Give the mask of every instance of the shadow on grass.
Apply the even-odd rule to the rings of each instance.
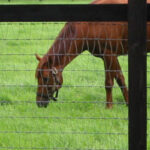
[[[11,100],[9,99],[11,98],[0,96],[0,106],[13,104]]]
[[[115,97],[114,96],[114,101],[116,98],[116,102],[119,103],[125,103],[125,100],[123,96],[121,94],[119,97],[119,95]]]

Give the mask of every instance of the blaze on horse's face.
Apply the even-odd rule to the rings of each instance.
[[[58,91],[62,84],[63,80],[62,76],[62,72],[57,70],[55,67],[52,67],[47,63],[42,64],[42,60],[37,54],[36,57],[38,61],[39,59],[39,64],[36,71],[36,77],[38,81],[38,86],[37,91],[36,102],[39,107],[47,107],[49,103],[50,100],[52,100],[56,101],[58,96]]]

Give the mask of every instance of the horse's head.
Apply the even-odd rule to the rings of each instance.
[[[52,61],[51,63],[50,58],[48,61],[44,61],[44,58],[40,58],[37,54],[36,57],[39,62],[36,72],[36,77],[38,81],[37,95],[36,98],[37,105],[40,107],[47,107],[47,104],[48,106],[50,100],[52,100],[56,101],[58,96],[58,91],[62,84],[63,80],[62,75],[62,71],[57,69],[57,68],[52,66]]]

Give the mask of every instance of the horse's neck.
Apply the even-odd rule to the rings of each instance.
[[[64,69],[71,61],[81,53],[81,51],[78,51],[77,47],[78,49],[79,47],[79,41],[76,42],[69,40],[67,42],[64,40],[60,40],[62,41],[58,40],[61,41],[57,43],[57,46],[55,46],[55,43],[52,47],[50,51],[50,54],[49,54],[51,58],[50,58],[52,62],[51,62],[53,67]],[[66,46],[65,44],[66,42]],[[55,50],[56,49],[58,50]]]
[[[52,66],[63,69],[76,57],[83,51],[82,44],[81,40],[77,39],[77,33],[74,25],[72,24],[66,24],[50,49],[48,53],[50,53],[47,55],[50,55],[50,59],[52,60]]]

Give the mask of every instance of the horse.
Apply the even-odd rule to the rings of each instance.
[[[129,102],[128,97],[128,89],[125,83],[125,79],[123,74],[117,56],[124,55],[128,54],[128,26],[127,22],[67,22],[62,29],[52,45],[46,54],[41,58],[36,53],[36,57],[39,62],[36,71],[36,77],[38,81],[38,85],[36,99],[37,105],[40,107],[47,107],[50,100],[56,101],[58,96],[58,91],[62,86],[63,82],[63,78],[62,73],[65,67],[74,59],[83,52],[87,50],[94,56],[100,58],[104,61],[105,75],[106,103],[106,108],[112,108],[113,104],[112,94],[112,90],[114,83],[114,79],[116,80],[123,94],[126,104],[130,103]],[[127,0],[95,0],[90,4],[127,4]]]

